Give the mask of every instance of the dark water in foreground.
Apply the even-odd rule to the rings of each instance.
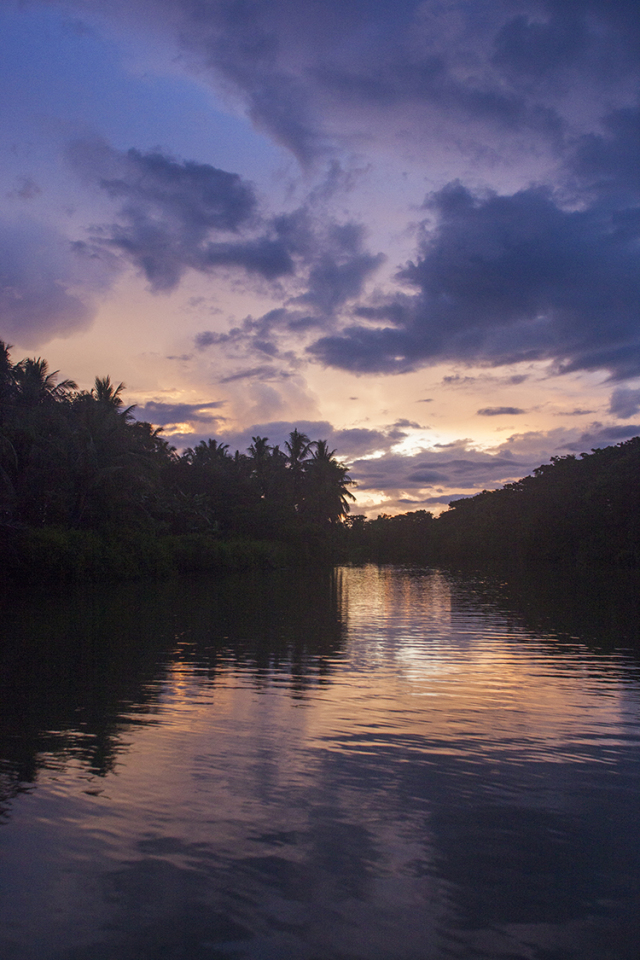
[[[3,960],[460,960],[489,957],[504,960],[638,960],[640,937],[640,658],[637,579],[591,581],[475,578],[420,570],[366,567],[313,576],[276,573],[211,583],[85,588],[55,599],[4,598],[0,635],[0,955]]]

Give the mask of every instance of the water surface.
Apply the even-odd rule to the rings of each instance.
[[[56,598],[6,597],[2,603],[0,708],[0,955],[7,960],[427,960],[486,958],[509,960],[637,960],[640,935],[640,677],[637,580],[499,578],[373,566],[323,574],[259,573],[214,583],[83,587]]]

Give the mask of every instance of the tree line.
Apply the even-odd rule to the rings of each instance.
[[[92,390],[79,390],[74,380],[60,380],[57,371],[50,371],[45,359],[27,358],[13,364],[8,346],[0,341],[0,521],[4,543],[15,544],[20,530],[92,531],[103,538],[136,533],[156,538],[184,537],[281,543],[308,555],[329,550],[333,530],[350,509],[352,479],[325,439],[315,440],[294,428],[282,448],[257,435],[246,452],[231,452],[227,445],[211,438],[179,454],[152,424],[135,419],[133,406],[126,406],[122,396],[125,385],[113,383],[109,377],[97,377]]]
[[[532,474],[493,492],[485,491],[472,498],[455,501],[438,520],[439,535],[437,550],[443,561],[465,554],[474,560],[503,559],[575,566],[614,565],[640,567],[640,436],[618,444],[575,455],[552,457],[550,463],[537,467]]]
[[[501,489],[455,500],[438,519],[425,510],[370,519],[349,513],[353,482],[347,468],[323,440],[313,440],[295,428],[281,447],[258,435],[244,453],[212,438],[178,453],[152,424],[138,420],[123,399],[124,385],[98,376],[92,390],[79,390],[75,381],[59,379],[43,359],[27,358],[13,364],[8,346],[0,341],[0,549],[5,566],[23,576],[56,576],[56,565],[69,568],[75,576],[148,575],[243,565],[259,562],[340,561],[394,563],[484,563],[492,560],[580,565],[640,565],[640,437],[588,453],[556,457],[524,478]]]
[[[354,555],[380,562],[413,562],[447,564],[501,562],[556,564],[568,567],[593,566],[640,567],[640,436],[617,444],[576,455],[552,457],[550,463],[539,466],[528,476],[494,491],[483,491],[475,496],[451,501],[449,509],[435,519],[427,510],[392,517],[383,515],[372,521],[356,515],[346,519]]]

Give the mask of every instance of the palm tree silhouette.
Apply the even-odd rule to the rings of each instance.
[[[329,451],[327,440],[318,440],[311,445],[316,448],[311,452],[311,459],[306,462],[307,494],[305,501],[305,512],[313,521],[335,523],[347,514],[350,509],[349,500],[355,500],[355,496],[347,488],[355,483],[348,477],[348,468],[335,458],[335,450]]]
[[[48,364],[46,360],[39,358],[25,358],[13,367],[13,376],[15,387],[15,395],[16,403],[21,406],[33,407],[65,399],[69,397],[72,391],[77,389],[77,384],[72,380],[68,379],[57,383],[58,371],[48,372]]]
[[[289,439],[284,443],[287,451],[286,460],[290,481],[289,488],[293,506],[296,511],[300,509],[304,496],[304,481],[305,461],[310,451],[311,441],[309,437],[295,428],[289,435]]]

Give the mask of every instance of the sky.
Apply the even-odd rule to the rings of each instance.
[[[243,451],[257,434],[279,444],[294,427],[330,444],[356,481],[354,511],[372,516],[424,509],[440,512],[451,501],[523,477],[548,459],[617,443],[640,433],[640,4],[633,0],[171,0],[4,0],[0,8],[0,338],[13,345],[12,357],[39,356],[87,390],[97,375],[124,382],[138,416],[159,426],[178,451],[211,436]]]

